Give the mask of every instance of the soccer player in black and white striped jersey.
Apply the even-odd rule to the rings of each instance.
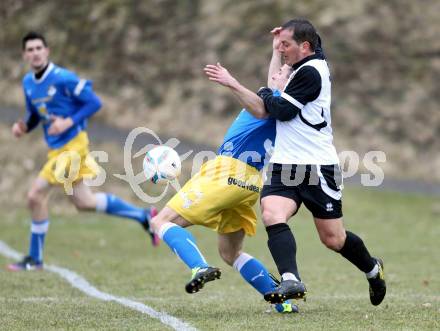
[[[229,88],[246,109],[258,117],[271,117],[277,119],[277,132],[274,151],[261,196],[262,218],[268,234],[268,245],[282,279],[281,283],[276,290],[265,295],[265,299],[273,303],[278,303],[288,299],[303,298],[306,294],[306,287],[300,278],[296,261],[296,244],[294,236],[287,222],[298,210],[302,202],[312,214],[321,241],[328,248],[339,253],[366,274],[370,287],[370,300],[373,305],[379,305],[384,298],[386,291],[382,260],[371,256],[361,238],[344,228],[342,214],[342,178],[337,154],[333,142],[330,111],[331,97],[331,85],[329,68],[321,46],[321,40],[312,24],[305,19],[294,19],[273,30],[273,53],[268,76],[281,69],[283,62],[293,67],[293,72],[280,96],[274,96],[270,88],[270,80],[267,88],[263,88],[256,94],[243,86],[229,74],[227,70],[220,65],[212,68],[211,78]]]

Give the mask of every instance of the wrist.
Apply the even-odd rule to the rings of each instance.
[[[234,79],[230,82],[229,87],[236,90],[238,90],[240,87],[240,83],[235,79]]]

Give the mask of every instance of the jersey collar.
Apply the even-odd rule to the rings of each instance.
[[[39,84],[40,83],[44,81],[45,79],[54,68],[54,65],[51,61],[48,66],[43,75],[43,76],[38,79],[35,78],[35,74],[32,75],[34,82]]]
[[[322,53],[316,53],[311,55],[310,55],[304,58],[300,61],[292,65],[292,68],[295,70],[297,70],[300,66],[309,61],[315,59],[325,59]]]

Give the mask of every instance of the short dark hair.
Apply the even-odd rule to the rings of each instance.
[[[319,38],[315,28],[314,27],[311,22],[306,19],[299,18],[288,21],[281,26],[283,30],[285,29],[293,31],[292,39],[299,43],[305,42],[305,41],[309,42],[311,50],[314,52],[318,45],[318,40]]]
[[[47,47],[48,47],[45,37],[40,33],[33,31],[29,31],[22,39],[22,49],[25,50],[26,45],[27,41],[32,40],[38,39],[42,41],[44,46]]]

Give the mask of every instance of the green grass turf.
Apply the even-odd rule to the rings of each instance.
[[[257,293],[241,279],[240,275],[218,258],[215,232],[202,228],[192,228],[202,250],[210,263],[223,269],[222,279],[208,284],[199,294],[187,295],[183,286],[191,274],[164,244],[154,250],[141,227],[133,222],[92,214],[52,217],[45,253],[47,263],[67,268],[80,274],[99,290],[140,301],[159,311],[164,311],[189,323],[200,330],[350,330],[432,330],[440,328],[440,265],[439,250],[440,224],[438,220],[438,198],[399,194],[352,188],[345,191],[344,208],[346,227],[361,236],[373,255],[383,257],[388,285],[388,295],[380,307],[374,307],[369,304],[367,282],[362,274],[337,254],[326,249],[319,241],[309,213],[304,208],[289,224],[295,231],[298,247],[298,262],[301,274],[309,290],[308,301],[298,303],[301,311],[299,315],[282,315],[265,312],[269,307]],[[0,329],[17,330],[103,329],[108,330],[162,330],[167,328],[157,320],[115,303],[103,302],[89,297],[75,289],[58,276],[47,271],[28,273],[11,273],[1,269],[0,274]],[[4,207],[0,223],[0,239],[18,251],[27,252],[29,224],[26,209],[14,210]],[[256,237],[245,239],[245,250],[263,261],[272,272],[276,271],[266,244],[266,234],[260,223]],[[0,265],[11,261],[0,255]]]

